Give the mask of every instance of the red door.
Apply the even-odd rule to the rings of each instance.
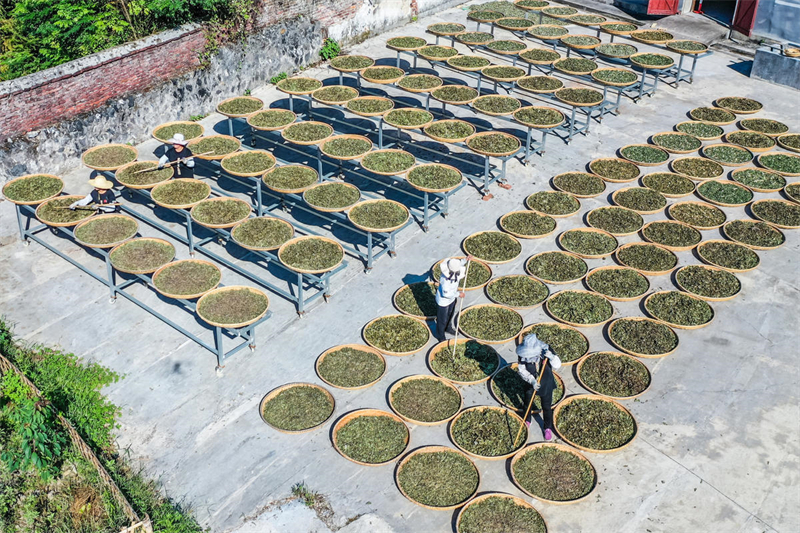
[[[680,0],[649,0],[647,12],[648,15],[673,15],[679,13],[679,8]]]
[[[758,0],[738,0],[738,8],[732,24],[734,30],[748,36],[750,35],[754,24],[755,17],[757,10]]]

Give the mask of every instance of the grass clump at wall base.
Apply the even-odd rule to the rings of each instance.
[[[328,103],[336,105],[341,105],[350,100],[359,96],[359,92],[357,90],[350,87],[342,86],[328,86],[317,90],[312,93],[312,98],[322,102]]]
[[[786,184],[785,178],[776,173],[761,169],[753,168],[747,168],[732,172],[732,179],[737,182],[749,188],[756,189],[763,191],[776,191],[782,189]]]
[[[630,61],[635,64],[646,67],[666,67],[672,65],[675,61],[670,57],[662,54],[650,53],[644,53],[640,54],[637,54],[631,57]]]
[[[749,220],[734,220],[727,223],[724,227],[724,234],[731,239],[747,245],[768,248],[772,248],[782,245],[785,241],[785,236],[777,229],[768,223]]]
[[[526,270],[533,276],[546,282],[555,282],[562,283],[572,281],[579,279],[585,275],[588,269],[586,263],[580,258],[568,253],[557,251],[552,252],[547,252],[534,256],[527,261],[526,266]]]
[[[272,426],[285,431],[303,431],[319,425],[326,421],[333,412],[334,406],[327,394],[320,387],[298,384],[282,391],[265,403],[262,408],[262,415],[265,421]]]
[[[417,282],[405,286],[395,295],[395,302],[398,308],[404,313],[421,318],[432,317],[436,316],[438,308],[435,298],[436,286],[433,282]]]
[[[658,211],[664,208],[667,203],[666,198],[658,192],[652,189],[635,187],[617,191],[614,196],[614,200],[619,206],[639,212],[649,212]]]
[[[465,279],[462,279],[459,284],[459,288],[464,289],[468,289],[480,286],[486,283],[491,277],[491,270],[486,266],[474,260],[470,265],[469,271]],[[441,277],[441,270],[440,263],[437,263],[433,269],[433,275],[434,281],[438,283]]]
[[[417,50],[418,54],[423,57],[427,57],[436,60],[445,60],[448,58],[458,55],[458,51],[455,49],[450,47],[434,45],[430,45]]]
[[[710,201],[726,205],[743,205],[749,202],[753,199],[753,193],[745,187],[729,182],[711,180],[700,184],[697,190],[698,194]]]
[[[722,164],[737,165],[749,162],[753,159],[753,154],[745,148],[732,145],[718,145],[706,147],[702,150],[704,156]]]
[[[671,50],[679,52],[699,52],[707,50],[708,46],[702,43],[696,41],[688,40],[673,40],[664,44]]]
[[[567,251],[586,256],[603,256],[611,253],[617,248],[618,244],[617,240],[612,236],[602,233],[585,229],[577,228],[565,232],[559,237],[559,242]]]
[[[794,155],[775,153],[777,154],[766,154],[759,157],[759,164],[768,169],[779,173],[796,175],[800,174],[800,156]]]
[[[765,150],[774,147],[776,143],[775,139],[766,135],[760,133],[748,131],[736,131],[726,135],[726,141],[745,148],[757,150]]]
[[[324,153],[336,157],[353,158],[368,153],[372,148],[372,143],[368,140],[360,138],[346,138],[334,138],[323,143],[321,148]]]
[[[369,79],[373,79],[382,81],[398,79],[404,75],[404,71],[396,67],[386,66],[377,66],[364,69],[361,73],[362,77]]]
[[[502,341],[512,338],[517,335],[522,328],[523,324],[521,316],[516,312],[508,308],[491,306],[481,306],[465,309],[458,320],[459,328],[467,335],[478,340],[491,341]]]
[[[513,113],[514,119],[525,125],[540,126],[551,126],[559,124],[563,122],[565,117],[560,111],[551,108],[533,107],[525,107]]]
[[[588,74],[599,67],[597,63],[589,59],[572,57],[570,58],[564,58],[559,60],[554,63],[554,67],[558,70],[570,73],[579,74]]]
[[[649,289],[650,285],[646,277],[633,269],[624,268],[613,268],[597,270],[589,274],[586,279],[586,283],[591,290],[612,298],[634,298],[643,295]]]
[[[240,324],[251,323],[263,315],[269,307],[268,297],[263,292],[244,287],[242,288],[231,288],[214,291],[206,295],[198,302],[197,313],[203,319],[217,324],[234,326]]]
[[[210,193],[210,188],[208,184],[194,180],[188,181],[179,181],[175,180],[161,184],[152,190],[151,197],[154,200],[164,205],[182,206],[195,204],[207,198]]]
[[[652,140],[654,144],[668,151],[677,151],[682,152],[699,150],[702,146],[702,142],[698,138],[688,134],[674,133],[666,133],[653,136]]]
[[[190,147],[194,154],[203,154],[207,152],[211,152],[207,157],[214,157],[227,155],[237,151],[240,147],[240,142],[235,138],[219,136],[202,138],[192,143]]]
[[[385,415],[372,416],[368,415],[362,415],[351,420],[339,428],[334,435],[334,441],[343,454],[349,458],[363,463],[376,464],[389,461],[400,455],[407,445],[409,434],[407,427],[401,422]]]
[[[250,213],[250,207],[245,201],[230,199],[214,199],[202,201],[192,209],[192,218],[203,224],[216,225],[230,224],[247,218]]]
[[[535,25],[527,29],[527,33],[535,37],[546,40],[553,40],[569,33],[569,31],[562,27],[555,27],[547,25]]]
[[[496,114],[508,114],[518,110],[521,106],[520,101],[513,97],[498,95],[487,95],[477,98],[472,104],[474,108],[480,111]]]
[[[509,40],[498,40],[487,43],[485,47],[496,52],[519,52],[527,48],[525,44],[519,41]]]
[[[369,153],[362,158],[361,164],[365,169],[384,173],[401,173],[413,167],[416,162],[416,158],[411,154],[407,152],[399,150],[393,150],[389,151],[381,151]]]
[[[736,276],[731,273],[724,270],[711,269],[696,265],[692,265],[680,269],[676,274],[676,280],[683,289],[691,293],[702,297],[711,298],[728,298],[737,294],[741,288],[741,284]]]
[[[393,353],[402,353],[420,350],[429,340],[429,332],[424,323],[406,316],[395,315],[380,318],[368,325],[363,332],[364,338],[373,346],[382,351]]]
[[[168,180],[174,176],[174,167],[166,167],[162,169],[157,169],[158,163],[150,161],[138,162],[128,165],[116,172],[115,177],[118,182],[123,185],[139,186],[154,185]],[[140,172],[144,170],[148,170],[148,172]]]
[[[670,270],[676,266],[678,260],[676,255],[670,251],[654,244],[639,243],[623,248],[617,250],[617,257],[621,263],[631,268],[646,272],[662,272]]]
[[[388,47],[403,49],[408,49],[421,47],[426,45],[427,41],[425,39],[417,37],[397,37],[388,39],[386,43]]]
[[[476,455],[487,457],[495,457],[508,454],[520,448],[526,442],[525,431],[515,447],[514,440],[519,430],[521,423],[513,414],[505,409],[474,408],[466,411],[455,419],[451,426],[451,431],[453,439],[458,446],[467,451]]]
[[[763,104],[753,99],[741,97],[722,97],[715,102],[717,106],[733,112],[749,112],[758,111],[763,108]]]
[[[702,258],[719,267],[734,270],[748,270],[756,267],[760,262],[759,256],[752,250],[741,244],[717,241],[715,242],[705,242],[700,244],[697,249]]]
[[[655,221],[644,228],[643,235],[650,241],[667,247],[676,248],[680,248],[693,246],[699,243],[702,239],[701,233],[696,229],[683,223],[675,221]]]
[[[443,421],[455,415],[461,409],[461,395],[449,385],[436,378],[421,377],[417,379],[410,379],[402,383],[391,392],[390,403],[393,409],[402,416],[413,421],[432,423]]]
[[[490,33],[484,32],[464,32],[456,35],[456,40],[463,43],[474,44],[482,44],[487,43],[494,40],[494,36]]]
[[[672,170],[688,177],[698,179],[710,179],[722,176],[725,172],[723,167],[718,163],[707,159],[696,157],[683,158],[672,161]]]
[[[672,204],[669,209],[669,213],[670,217],[678,221],[700,229],[704,229],[717,227],[724,223],[726,219],[725,213],[720,209],[709,204],[687,202]]]
[[[636,433],[636,424],[632,416],[628,413],[610,402],[597,399],[580,398],[562,406],[556,421],[556,429],[564,438],[586,448],[596,450],[611,450],[623,446],[632,440]]]
[[[108,145],[106,146],[101,146],[91,151],[85,152],[82,158],[85,165],[98,168],[117,168],[132,162],[137,158],[137,152],[133,147],[122,145]]]
[[[479,95],[477,90],[471,87],[454,85],[447,85],[432,91],[431,95],[438,100],[448,103],[466,103],[471,101],[478,97]]]
[[[337,350],[327,353],[317,367],[318,373],[324,380],[333,385],[344,388],[356,388],[364,386],[377,380],[383,375],[385,368],[385,362],[379,356],[374,353],[349,347],[343,347]]]
[[[182,133],[187,141],[201,136],[204,130],[202,125],[189,122],[181,122],[179,123],[166,125],[157,127],[153,132],[153,136],[157,139],[163,142],[173,138],[176,133]]]
[[[466,238],[463,244],[465,251],[478,259],[493,262],[503,262],[508,261],[518,256],[522,250],[521,244],[513,237],[505,233],[498,231],[487,231],[472,235]]]
[[[590,463],[575,454],[559,449],[554,446],[542,446],[532,448],[521,456],[512,466],[514,477],[523,489],[529,493],[546,500],[567,502],[581,498],[589,493],[594,488],[596,481],[596,475]]]
[[[590,162],[589,167],[590,171],[604,179],[613,182],[619,182],[630,181],[639,176],[640,170],[638,166],[631,162],[618,159],[597,159]]]
[[[134,219],[126,216],[112,216],[110,217],[97,218],[88,221],[79,226],[75,231],[75,236],[78,241],[90,245],[107,245],[121,242],[134,237],[138,230],[138,224]]]
[[[461,24],[455,23],[439,23],[428,26],[428,31],[435,34],[453,34],[461,32],[465,30],[465,26]]]
[[[406,179],[412,184],[425,189],[436,190],[449,190],[459,185],[462,181],[462,175],[456,169],[441,165],[433,164],[428,164],[415,167],[408,174]]]
[[[519,54],[519,57],[526,61],[541,62],[551,62],[560,59],[561,55],[556,51],[538,48],[533,48]]]
[[[679,291],[668,291],[654,294],[646,299],[645,306],[647,312],[657,319],[667,323],[683,326],[700,326],[708,323],[714,318],[714,313],[710,305],[704,301],[687,295]]]
[[[643,226],[643,219],[641,215],[632,210],[622,207],[602,207],[590,211],[587,216],[587,220],[590,225],[596,228],[601,229],[615,235],[620,235],[629,234],[638,231]]]
[[[538,76],[527,76],[517,81],[517,86],[525,90],[537,92],[552,92],[561,89],[564,85],[562,81],[557,78],[549,76],[540,75]]]
[[[293,112],[279,109],[271,109],[256,113],[248,118],[248,123],[257,128],[279,128],[291,124],[296,120],[296,116]]]
[[[621,155],[635,163],[647,164],[648,165],[659,164],[665,162],[669,159],[669,154],[657,147],[646,145],[631,145],[622,148],[620,151]]]
[[[609,69],[598,69],[592,72],[592,77],[600,82],[618,84],[632,84],[638,80],[638,76],[635,72],[626,70],[607,68]]]
[[[466,141],[467,146],[473,150],[487,154],[506,154],[513,153],[521,147],[521,142],[517,137],[502,133],[488,133],[474,136]]]
[[[430,112],[421,109],[405,108],[400,109],[395,109],[387,113],[384,117],[384,121],[391,125],[407,127],[421,127],[431,122],[434,117]]]
[[[787,132],[789,131],[789,127],[785,124],[781,122],[773,120],[760,118],[749,118],[747,119],[743,119],[740,123],[742,128],[748,130],[766,134],[769,135],[776,135]]]
[[[491,300],[502,305],[506,305],[510,307],[531,307],[541,303],[549,296],[549,288],[543,283],[530,277],[522,275],[510,275],[498,278],[490,283],[486,288],[487,294]]]
[[[317,183],[318,179],[317,172],[309,167],[301,165],[284,165],[276,168],[263,176],[264,183],[269,187],[278,190],[286,190],[286,191],[303,189]]]
[[[602,323],[610,319],[614,312],[614,308],[608,300],[600,295],[592,293],[576,291],[562,291],[551,296],[547,303],[547,310],[554,318],[570,323],[584,325],[594,325]]]
[[[465,55],[460,55],[448,59],[447,64],[455,68],[476,69],[488,66],[492,63],[487,59],[479,56]]]
[[[344,56],[339,56],[331,59],[330,64],[334,69],[351,70],[358,70],[370,67],[376,62],[369,57],[356,55],[346,55]]]
[[[524,411],[527,407],[527,403],[530,399],[527,395],[533,387],[521,378],[516,367],[509,365],[500,370],[491,381],[492,392],[502,404],[518,411]],[[562,399],[565,391],[562,382],[555,378],[556,386],[552,393],[552,405],[554,405]],[[537,393],[532,406],[532,411],[540,411],[542,408],[540,395]]]
[[[292,226],[281,220],[270,217],[256,217],[248,220],[236,226],[232,231],[232,236],[234,241],[249,248],[266,249],[275,249],[293,237],[293,232]]]
[[[408,497],[416,502],[432,507],[448,507],[464,503],[477,490],[479,482],[479,475],[476,468],[469,459],[454,451],[430,451],[417,453],[413,456],[398,469],[398,485]]]
[[[346,106],[350,111],[361,114],[377,114],[386,112],[390,110],[394,107],[394,102],[386,98],[370,97],[359,97],[348,101]]]
[[[599,352],[591,355],[583,362],[579,374],[580,380],[589,388],[601,394],[617,398],[624,398],[638,395],[648,388],[651,382],[651,377],[646,366],[639,361],[627,356],[604,352]]]
[[[288,78],[281,81],[277,84],[277,88],[290,92],[311,92],[321,88],[323,85],[322,81],[311,78]]]
[[[221,165],[223,169],[230,172],[243,174],[262,173],[275,166],[275,160],[273,156],[267,152],[263,151],[249,151],[237,154],[222,161]]]
[[[782,226],[795,227],[800,226],[800,205],[790,203],[783,201],[769,200],[765,200],[751,206],[752,212],[758,217],[765,221]]]
[[[435,354],[435,358],[430,358],[430,367],[436,373],[449,380],[468,383],[481,381],[492,375],[498,367],[499,357],[497,353],[491,346],[471,340],[457,344],[454,350],[452,340]]]
[[[425,133],[434,137],[451,140],[458,140],[465,139],[476,132],[475,126],[460,120],[442,120],[436,121],[425,127]]]
[[[162,293],[178,296],[188,296],[204,293],[216,287],[221,280],[221,271],[213,265],[197,261],[188,260],[174,263],[161,270],[153,279],[155,287]]]
[[[110,259],[113,266],[119,270],[130,272],[152,272],[171,261],[175,255],[175,249],[173,245],[165,241],[150,239],[134,239],[118,247],[110,253]]]
[[[702,122],[688,121],[677,125],[676,128],[679,132],[695,136],[699,139],[704,140],[716,139],[723,135],[724,131],[720,126]]]
[[[674,173],[662,172],[649,174],[642,178],[642,184],[646,187],[654,190],[664,195],[675,196],[684,196],[692,193],[695,189],[695,184],[688,178]]]
[[[217,107],[218,112],[228,115],[247,115],[261,110],[264,103],[256,99],[244,97],[237,97],[221,103]]]
[[[616,345],[625,350],[635,353],[653,356],[662,356],[674,350],[678,344],[678,337],[672,329],[658,321],[645,319],[636,320],[624,318],[615,321],[609,331],[609,337]]]
[[[371,230],[392,230],[401,226],[407,222],[409,218],[409,213],[407,209],[401,205],[395,202],[387,200],[375,200],[377,201],[364,202],[353,207],[350,211],[348,215],[351,221],[358,225]]]
[[[564,363],[569,363],[575,361],[587,353],[589,344],[585,337],[576,330],[554,324],[538,324],[530,327],[523,333],[523,338],[531,333],[536,334],[539,340],[549,345],[551,349],[560,359]]]
[[[605,183],[602,179],[595,175],[583,172],[570,172],[557,175],[553,179],[553,184],[558,188],[565,192],[576,195],[583,196],[595,196],[600,194],[605,191]]]
[[[88,209],[81,209],[71,210],[66,208],[79,198],[74,197],[67,197],[63,198],[56,198],[49,200],[41,205],[36,212],[38,218],[46,223],[69,224],[77,222],[90,217],[95,214],[94,210]]]
[[[412,90],[430,90],[442,86],[443,82],[442,79],[436,76],[423,74],[416,75],[404,76],[397,84],[402,88]]]
[[[461,519],[458,528],[458,533],[506,533],[510,531],[517,531],[529,533],[545,533],[547,529],[544,521],[537,511],[531,507],[522,506],[510,497],[505,495],[499,496],[494,495],[466,507],[461,515]]]
[[[310,238],[287,244],[280,254],[280,261],[291,268],[309,271],[324,271],[332,269],[340,263],[343,259],[344,254],[341,247],[338,243],[332,242],[319,238]]]
[[[604,43],[595,48],[595,51],[606,56],[618,58],[628,58],[639,51],[634,45],[618,43]]]
[[[575,197],[563,192],[540,191],[527,197],[525,201],[527,208],[549,215],[562,216],[573,214],[580,209],[580,203]]]
[[[719,108],[711,107],[700,107],[691,110],[689,113],[690,117],[695,120],[713,123],[721,123],[725,124],[730,123],[736,120],[736,116],[730,112]]]
[[[7,184],[2,188],[2,194],[9,200],[21,202],[34,202],[47,199],[60,193],[64,185],[62,180],[53,176],[41,175],[31,175]]]
[[[550,216],[531,211],[520,211],[507,214],[501,219],[500,224],[503,230],[513,234],[528,237],[536,237],[548,234],[556,228],[556,221]]]
[[[333,132],[333,128],[327,124],[316,122],[299,122],[288,126],[282,132],[282,136],[286,139],[291,141],[310,142],[316,142],[321,141],[329,137]]]

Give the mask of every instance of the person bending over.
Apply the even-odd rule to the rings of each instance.
[[[562,366],[561,362],[558,356],[551,351],[549,345],[539,340],[535,334],[531,333],[525,337],[522,344],[517,347],[516,352],[518,359],[518,371],[521,378],[531,386],[526,393],[525,405],[527,406],[534,391],[541,398],[544,438],[548,441],[552,440],[554,427],[553,422],[552,399],[553,393],[556,387],[556,381],[553,372]],[[525,420],[526,425],[530,427],[530,420]],[[548,365],[544,364],[547,359]]]

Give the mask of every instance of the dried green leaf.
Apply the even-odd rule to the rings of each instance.
[[[627,356],[606,352],[599,352],[589,355],[583,362],[579,371],[580,381],[592,390],[604,395],[619,398],[624,398],[638,395],[648,388],[651,382],[651,376],[646,366],[639,361]]]
[[[617,250],[617,257],[620,262],[626,266],[645,272],[658,273],[670,270],[676,266],[678,261],[677,257],[674,253],[655,244],[643,243],[635,243]]]
[[[323,423],[333,412],[334,406],[327,394],[320,388],[308,385],[296,384],[282,391],[265,403],[262,409],[262,417],[272,426],[285,431],[301,431],[312,428]]]
[[[632,353],[654,356],[662,356],[674,350],[678,344],[678,337],[671,328],[655,320],[645,319],[622,318],[613,322],[608,332],[609,338],[619,347]]]
[[[586,354],[589,348],[589,344],[585,337],[576,330],[568,327],[555,324],[535,324],[522,332],[522,338],[520,342],[530,333],[536,334],[539,340],[549,345],[551,350],[558,356],[563,363],[571,363]]]
[[[649,282],[645,276],[635,270],[630,268],[622,267],[618,268],[597,269],[588,274],[586,282],[591,290],[612,298],[634,298],[642,295],[647,292],[650,286]]]
[[[454,441],[459,447],[476,455],[487,457],[495,457],[508,454],[520,448],[527,441],[525,432],[514,447],[514,440],[521,425],[520,421],[506,409],[494,408],[478,408],[467,409],[455,419],[451,426],[451,433]]]
[[[343,347],[326,354],[316,367],[321,378],[335,386],[346,388],[356,388],[368,385],[379,379],[383,374],[386,366],[384,360],[373,352],[349,347]]]
[[[461,409],[461,396],[453,387],[433,377],[420,376],[420,377],[406,380],[391,392],[389,400],[392,407],[398,414],[410,420],[427,423],[436,423],[448,419],[456,414]]]
[[[478,488],[479,474],[474,464],[461,454],[454,451],[422,451],[413,456],[398,468],[397,476],[399,488],[412,500],[431,507],[448,507],[461,504],[471,497]]]
[[[458,319],[459,329],[466,335],[474,339],[493,342],[511,339],[519,333],[523,325],[522,317],[515,311],[506,307],[490,305],[482,305],[466,308]]]
[[[541,282],[528,276],[520,275],[508,275],[496,279],[487,285],[486,290],[487,294],[491,300],[499,304],[511,307],[531,307],[541,303],[549,296],[549,290],[547,286]]]
[[[362,415],[351,420],[339,428],[334,435],[334,441],[343,454],[351,459],[368,464],[376,464],[389,461],[399,456],[407,446],[409,435],[408,429],[403,423],[385,415],[376,416]]]
[[[512,260],[520,254],[522,250],[521,244],[513,237],[505,233],[498,231],[484,231],[470,236],[466,238],[463,244],[464,250],[478,259],[491,262],[504,262]]]
[[[417,352],[429,341],[429,330],[425,324],[415,319],[400,315],[390,315],[375,320],[364,329],[363,334],[368,343],[382,351],[392,353]]]
[[[681,268],[676,274],[676,279],[680,287],[689,292],[702,297],[711,298],[727,298],[733,296],[739,292],[741,288],[741,284],[736,276],[724,270],[713,269],[698,265],[692,265]]]
[[[134,237],[138,229],[138,224],[134,219],[126,216],[114,216],[110,217],[98,217],[81,224],[75,231],[75,236],[78,241],[90,245],[106,245],[118,243]]]
[[[578,280],[586,274],[588,268],[585,262],[580,258],[566,252],[554,251],[535,255],[528,260],[526,264],[526,270],[533,276],[546,282],[556,282],[561,283]]]
[[[283,264],[295,269],[310,271],[326,271],[334,268],[342,262],[344,255],[343,249],[338,243],[329,241],[322,238],[307,238],[288,243],[279,254],[279,258]]]

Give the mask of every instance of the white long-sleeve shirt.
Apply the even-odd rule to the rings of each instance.
[[[461,280],[464,274],[464,267],[466,264],[466,260],[462,258],[459,274],[458,276],[454,276],[455,279],[450,279],[443,274],[440,276],[438,288],[435,297],[437,305],[441,307],[445,307],[449,305],[457,298],[460,291],[459,286]]]
[[[82,199],[72,203],[69,207],[87,206],[93,203],[94,199],[93,195],[94,194],[90,193]],[[99,204],[96,206],[99,211],[106,213],[112,213],[116,211],[116,206],[110,205],[105,205]]]

